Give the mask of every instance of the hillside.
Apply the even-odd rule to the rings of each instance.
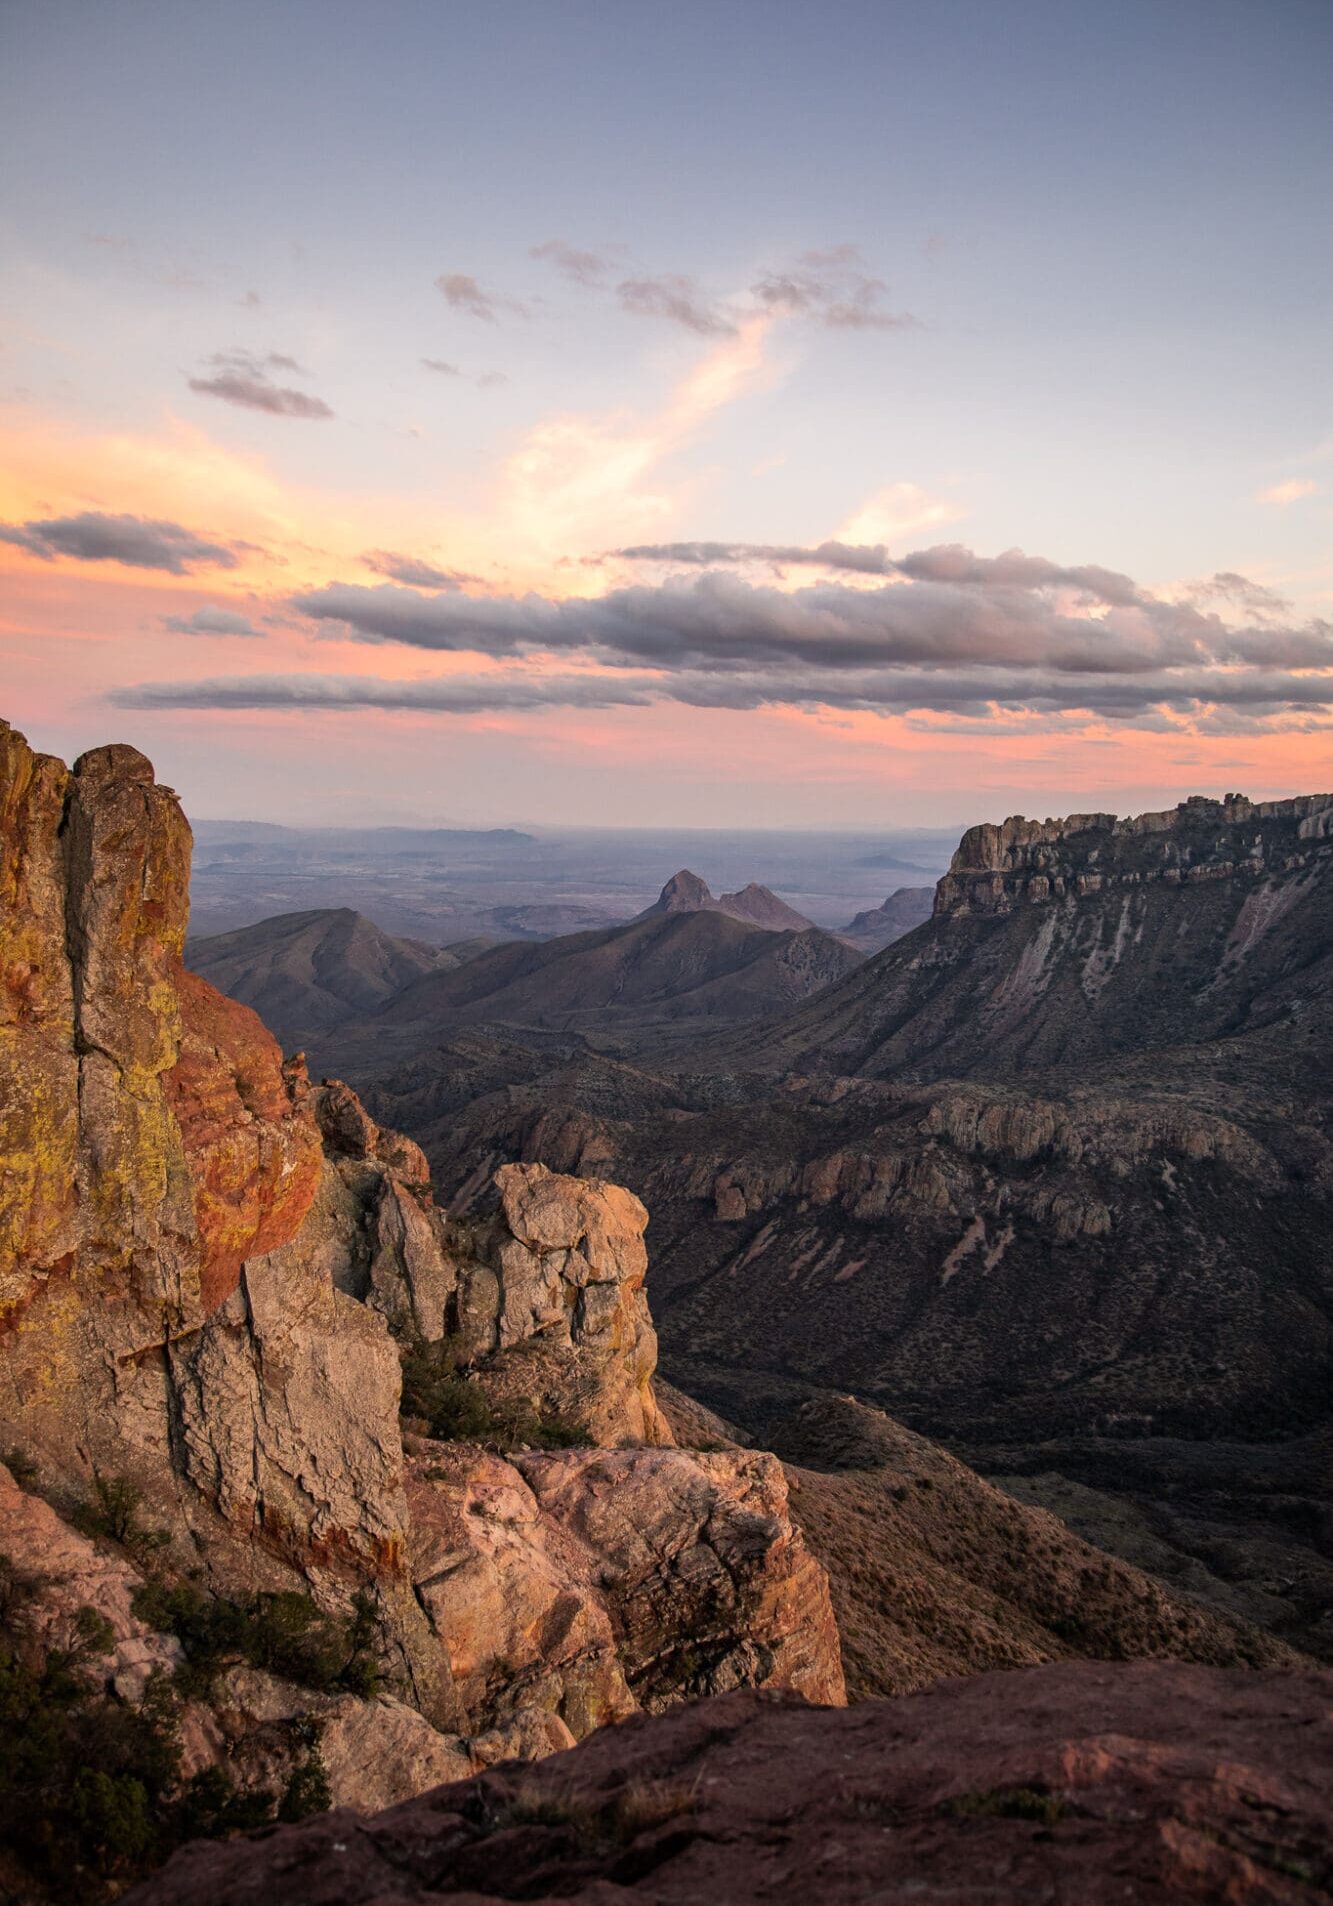
[[[1333,1657],[1333,1575],[1319,1533],[1326,1491],[1316,1453],[1333,1420],[1333,1095],[1333,853],[1327,796],[1254,807],[1236,797],[1126,822],[1017,823],[973,832],[960,849],[931,919],[827,991],[775,1019],[674,1052],[647,1049],[611,1074],[571,1046],[476,1049],[371,1075],[372,1100],[426,1144],[445,1192],[466,1206],[477,1196],[476,1159],[540,1158],[560,1169],[608,1171],[633,1187],[653,1209],[658,1322],[667,1372],[757,1434],[771,1431],[763,1384],[850,1389],[1053,1503],[1074,1503],[1090,1534],[1132,1558],[1147,1556],[1305,1645]]]
[[[791,1497],[807,1541],[827,1570],[842,1643],[849,1700],[905,1694],[945,1678],[1074,1657],[1113,1659],[1171,1657],[1223,1664],[1296,1665],[1300,1658],[1233,1613],[1214,1612],[1077,1537],[1057,1516],[1018,1502],[933,1443],[854,1399],[823,1391],[766,1423],[765,1437],[784,1461]],[[740,1432],[664,1382],[658,1397],[681,1443],[728,1441]]]
[[[393,1056],[480,1024],[582,1035],[601,1043],[650,1042],[659,1034],[710,1022],[727,1029],[807,998],[860,965],[858,953],[817,929],[778,932],[748,924],[712,908],[653,914],[622,927],[567,936],[536,944],[512,943],[492,948],[454,970],[429,973],[405,989],[368,1022],[333,1046],[339,1064],[352,1070],[364,1064],[377,1074]]]
[[[933,909],[934,887],[903,887],[893,891],[879,907],[861,911],[841,930],[839,937],[846,939],[868,955],[880,952],[883,948],[912,930],[931,915]]]
[[[1063,822],[1013,822],[969,830],[938,889],[931,921],[889,948],[843,986],[744,1046],[747,1065],[885,1077],[1007,1079],[1086,1067],[1104,1059],[1245,1035],[1325,1012],[1333,963],[1333,795],[1286,802],[1192,801],[1175,810],[1117,822],[1113,816],[1078,816]]]
[[[282,914],[232,932],[188,941],[186,952],[188,965],[224,993],[255,1010],[285,1047],[299,1047],[310,1035],[354,1017],[370,1014],[423,974],[448,969],[462,963],[459,952],[382,932],[372,921],[348,908]]]

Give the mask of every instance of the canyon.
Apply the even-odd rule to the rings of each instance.
[[[1044,910],[1123,904],[1122,888],[1034,892],[1064,837],[968,846],[949,880],[986,883],[868,963],[841,947],[842,974],[739,1032],[755,994],[716,1005],[717,1037],[672,1044],[670,1067],[592,1045],[570,1020],[607,1011],[595,989],[548,1027],[462,1016],[432,1038],[429,1011],[492,953],[449,967],[342,922],[299,925],[291,961],[266,936],[267,984],[324,962],[340,984],[298,994],[346,1053],[380,1054],[350,1085],[279,1046],[252,1010],[185,965],[191,835],[176,799],[133,748],[101,747],[67,768],[0,725],[0,1455],[0,1663],[12,1725],[0,1785],[0,1884],[17,1899],[110,1898],[184,1844],[264,1824],[259,1840],[179,1853],[141,1897],[258,1898],[299,1870],[313,1899],[365,1884],[392,1843],[422,1886],[526,1898],[615,1875],[663,1900],[722,1883],[694,1804],[603,1824],[605,1787],[723,1783],[735,1845],[781,1833],[799,1849],[788,1879],[809,1886],[823,1844],[798,1795],[831,1750],[874,1770],[896,1824],[1021,1871],[1034,1818],[1094,1872],[1093,1818],[1175,1898],[1195,1852],[1122,1824],[1131,1789],[1174,1822],[1191,1779],[1176,1745],[1193,1726],[1234,1727],[1254,1770],[1207,1791],[1187,1825],[1222,1873],[1321,1884],[1327,1827],[1271,1725],[1278,1711],[1320,1713],[1318,1579],[1292,1597],[1138,1531],[1141,1558],[1091,1543],[1099,1485],[1031,1462],[1036,1436],[1102,1439],[1131,1464],[1172,1435],[1212,1455],[1239,1426],[1251,1450],[1311,1448],[1308,1495],[1288,1472],[1273,1550],[1316,1554],[1300,1519],[1318,1498],[1324,1285],[1306,1234],[1328,1190],[1317,1091],[1265,1124],[1225,1095],[1286,1065],[1293,1102],[1314,1079],[1327,802],[1297,816],[1225,812],[1212,837],[1242,827],[1263,846],[1214,879],[1130,882],[1132,893],[1233,908],[1205,1024],[1210,1064],[1153,1093],[989,1077],[1013,1052],[1012,944],[969,955],[990,1043],[970,1075],[884,1077],[885,1038],[925,1052],[897,1007],[870,1028],[863,1064],[799,1075],[784,1068],[873,997],[962,982],[940,935],[1027,933]],[[692,904],[613,931],[610,992],[681,933],[775,964],[809,933]],[[1154,1286],[1155,1335],[1134,1351],[1145,1301],[1124,1254],[1195,1236],[1209,1195],[1232,1235],[1228,1279]],[[1146,914],[1059,1048],[1157,1064],[1152,1028],[1112,1038],[1098,1005],[1168,930]],[[1144,1745],[1083,1795],[1091,1716],[1121,1702]],[[1009,1460],[1008,1492],[920,1433],[929,1417]],[[789,1761],[791,1783],[752,1801],[739,1772],[747,1742]],[[1056,1001],[1091,929],[1060,914],[1060,949],[1038,991]],[[1264,1319],[1247,1256],[1287,1205]],[[454,1826],[531,1805],[545,1840]],[[479,1003],[542,971],[543,947],[518,946]],[[1036,1813],[951,1803],[999,1791],[1056,1797]],[[637,1041],[681,994],[645,981]],[[1281,1831],[1244,1822],[1255,1783],[1284,1810]],[[326,1809],[409,1809],[354,1828]],[[1118,1311],[1090,1294],[1119,1276]],[[965,1674],[971,1708],[940,1685]]]

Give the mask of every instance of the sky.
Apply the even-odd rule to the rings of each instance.
[[[200,816],[327,822],[877,828],[1166,805],[1194,792],[1267,798],[1333,786],[1333,9],[1326,0],[823,0],[599,0],[232,0],[226,8],[183,0],[0,2],[0,713],[52,753],[133,741]]]

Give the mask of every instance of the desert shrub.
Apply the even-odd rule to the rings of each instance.
[[[542,1408],[525,1396],[493,1401],[476,1379],[459,1370],[453,1349],[446,1343],[416,1343],[403,1357],[402,1415],[423,1424],[434,1440],[468,1442],[506,1451],[524,1444],[538,1449],[584,1446],[589,1439],[584,1431],[557,1412]]]
[[[599,1852],[629,1845],[638,1835],[693,1815],[697,1806],[697,1781],[633,1780],[617,1793],[602,1802],[558,1790],[516,1795],[501,1805],[486,1823],[492,1831],[535,1825],[567,1830],[580,1852]]]
[[[331,1803],[315,1728],[297,1734],[307,1753],[294,1770],[280,1802],[266,1792],[238,1792],[225,1770],[211,1767],[182,1784],[178,1732],[180,1695],[165,1674],[154,1675],[138,1707],[108,1696],[104,1661],[115,1640],[108,1622],[91,1607],[77,1611],[62,1646],[42,1646],[26,1611],[40,1583],[0,1560],[0,1575],[6,1586],[0,1618],[0,1839],[24,1881],[19,1897],[101,1906],[144,1877],[188,1839],[223,1836],[285,1818],[301,1818]],[[216,1648],[219,1635],[184,1591],[148,1585],[159,1614],[169,1596],[179,1618]],[[370,1605],[339,1628],[343,1662],[354,1631],[362,1644]],[[281,1653],[289,1631],[281,1622],[268,1636]]]
[[[332,1795],[316,1732],[309,1745],[305,1759],[293,1769],[278,1806],[277,1816],[280,1821],[291,1823],[328,1810],[332,1804]]]
[[[141,1558],[166,1545],[169,1539],[166,1532],[147,1528],[141,1520],[142,1494],[127,1478],[107,1476],[101,1472],[94,1472],[92,1497],[75,1507],[70,1518],[83,1533],[113,1541]]]
[[[1001,1817],[1030,1820],[1045,1825],[1052,1825],[1064,1818],[1068,1810],[1067,1804],[1058,1796],[1040,1788],[1020,1787],[1007,1789],[995,1789],[958,1796],[943,1803],[943,1810],[957,1817]]]
[[[2,1460],[21,1489],[31,1492],[38,1476],[37,1466],[20,1447],[13,1447],[3,1452]]]
[[[369,1699],[378,1689],[378,1674],[373,1651],[378,1625],[374,1603],[367,1594],[357,1593],[349,1618],[324,1615],[310,1596],[293,1591],[257,1594],[243,1601],[207,1596],[189,1584],[150,1581],[135,1592],[133,1611],[151,1627],[177,1635],[186,1657],[185,1671],[178,1671],[178,1685],[184,1694],[205,1696],[218,1672],[243,1662],[286,1680],[323,1691],[346,1691]]]

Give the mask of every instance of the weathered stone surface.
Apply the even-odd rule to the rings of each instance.
[[[404,1540],[401,1446],[396,1417],[400,1378],[397,1354],[380,1319],[333,1287],[318,1248],[319,1239],[304,1235],[244,1264],[240,1285],[194,1341],[172,1351],[186,1474],[233,1527],[313,1564],[338,1561],[390,1574],[399,1566]]]
[[[502,1223],[478,1241],[479,1269],[460,1264],[459,1341],[473,1359],[523,1346],[523,1357],[489,1364],[482,1373],[485,1386],[495,1395],[527,1394],[604,1444],[635,1440],[669,1444],[670,1432],[655,1404],[650,1386],[658,1349],[643,1287],[648,1260],[643,1238],[648,1216],[641,1203],[621,1186],[554,1174],[541,1165],[508,1165],[496,1173]]]
[[[653,1712],[681,1700],[745,1686],[792,1687],[813,1700],[840,1703],[845,1695],[838,1640],[825,1574],[790,1519],[786,1481],[778,1459],[758,1451],[691,1452],[661,1449],[575,1451],[522,1455],[515,1460],[543,1513],[598,1558],[596,1581],[611,1616],[629,1686],[639,1704]]]
[[[1194,796],[1172,810],[1121,818],[1107,812],[1038,821],[1015,815],[998,824],[984,823],[967,830],[936,893],[935,914],[1007,912],[1015,905],[1089,894],[1108,888],[1163,881],[1174,884],[1235,874],[1289,873],[1309,857],[1305,844],[1326,838],[1333,811],[1333,794],[1255,803],[1235,793],[1220,801]]]
[[[201,1250],[200,1295],[206,1313],[217,1309],[237,1286],[243,1262],[287,1242],[299,1229],[314,1196],[321,1165],[320,1133],[292,1100],[278,1047],[254,1014],[182,968],[175,980],[183,1032],[176,1062],[166,1076],[168,1102],[179,1126],[193,1185],[194,1209]]]
[[[462,1779],[488,1763],[473,1755],[462,1738],[439,1732],[413,1708],[385,1693],[366,1699],[347,1693],[328,1694],[295,1685],[250,1668],[236,1667],[220,1677],[210,1702],[226,1744],[225,1759],[243,1786],[281,1791],[297,1757],[291,1722],[307,1723],[306,1734],[317,1729],[319,1753],[335,1805],[366,1811],[395,1804],[443,1782]]]
[[[825,1575],[790,1521],[784,1475],[774,1458],[746,1451],[699,1454],[671,1449],[628,1449],[485,1457],[475,1450],[421,1441],[411,1465],[413,1575],[417,1594],[449,1652],[456,1689],[472,1714],[524,1704],[551,1710],[580,1738],[610,1719],[741,1685],[786,1685],[822,1701],[844,1699],[838,1641]]]
[[[441,1898],[605,1901],[626,1896],[663,1906],[766,1901],[781,1906],[862,1906],[897,1901],[959,1906],[985,1900],[1150,1906],[1206,1901],[1299,1903],[1325,1900],[1333,1865],[1333,1679],[1326,1675],[1237,1674],[1175,1665],[1077,1663],[948,1683],[927,1693],[841,1711],[806,1707],[793,1697],[744,1692],[603,1732],[555,1764],[490,1773],[366,1821],[342,1813],[247,1842],[187,1848],[132,1898],[132,1906],[257,1906],[283,1892],[316,1906],[392,1900],[399,1906]]]
[[[412,1571],[416,1593],[449,1657],[454,1684],[472,1724],[538,1705],[559,1717],[574,1738],[635,1711],[610,1615],[595,1585],[601,1558],[541,1506],[518,1468],[511,1462],[468,1446],[423,1444],[411,1467]]]

